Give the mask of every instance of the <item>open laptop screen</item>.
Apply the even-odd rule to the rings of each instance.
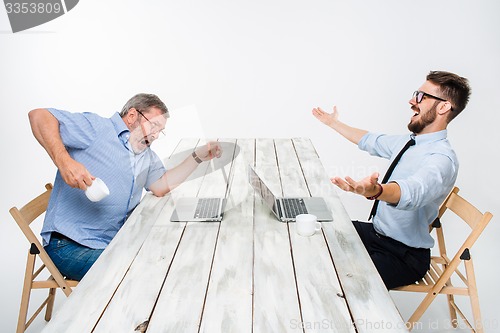
[[[276,198],[269,188],[268,188],[260,178],[252,167],[249,167],[249,181],[252,186],[259,194],[263,199],[266,205],[273,211],[276,216],[278,216],[276,205]]]

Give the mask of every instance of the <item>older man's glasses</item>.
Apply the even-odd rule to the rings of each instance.
[[[151,132],[154,133],[160,134],[164,136],[166,135],[162,128],[161,130],[161,125],[157,122],[153,122],[148,119],[141,111],[136,109],[136,110],[146,121],[150,123],[151,127]]]
[[[435,99],[441,101],[447,101],[444,99],[430,94],[420,91],[415,91],[412,98],[416,98],[415,99],[417,103],[421,103],[424,97],[427,97]]]

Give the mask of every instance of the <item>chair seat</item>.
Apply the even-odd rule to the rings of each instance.
[[[413,284],[408,285],[392,289],[398,291],[421,292],[427,292],[431,291],[439,280],[443,273],[443,270],[437,264],[449,264],[450,260],[447,258],[432,256],[431,259],[431,265],[425,276],[421,279]],[[449,280],[439,291],[439,295],[440,294],[468,295],[468,291],[467,287],[459,287],[452,285]],[[454,273],[463,279],[465,279],[463,275],[457,268]]]

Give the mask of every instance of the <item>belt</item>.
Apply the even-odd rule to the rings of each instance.
[[[383,235],[373,230],[374,231],[376,236],[380,239],[384,239],[400,247],[406,248],[413,251],[426,253],[430,251],[430,249],[424,248],[417,248],[409,246],[399,241],[394,239],[391,237]]]
[[[51,235],[52,238],[64,240],[68,240],[72,241],[72,240],[64,235],[61,234],[57,232],[52,232]]]

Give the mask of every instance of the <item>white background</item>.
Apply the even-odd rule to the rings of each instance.
[[[117,1],[82,0],[74,9],[55,21],[12,35],[5,10],[0,8],[0,79],[2,182],[0,215],[2,308],[0,320],[4,332],[14,332],[20,298],[28,243],[8,213],[10,207],[23,204],[40,192],[46,182],[54,181],[55,166],[32,136],[27,117],[27,111],[39,107],[55,107],[75,112],[89,111],[108,116],[121,109],[126,100],[139,91],[155,93],[165,101],[171,112],[166,139],[157,142],[154,147],[160,154],[181,137],[311,137],[329,174],[361,178],[376,170],[385,173],[387,162],[364,153],[312,117],[311,109],[317,105],[329,110],[336,103],[342,120],[356,127],[378,132],[404,133],[411,114],[408,101],[430,70],[448,70],[469,78],[472,88],[471,100],[465,111],[449,125],[449,138],[461,161],[457,183],[463,195],[483,211],[490,210],[495,216],[473,250],[483,318],[489,332],[500,332],[497,304],[500,292],[497,284],[499,244],[499,180],[496,170],[500,161],[495,132],[500,120],[499,84],[500,72],[500,2],[495,0],[403,1],[399,0],[359,1],[294,0],[246,1],[217,0],[213,1]],[[425,314],[422,332],[446,331],[448,311],[444,302],[438,302]],[[362,198],[338,191],[352,219],[366,219],[371,203]],[[405,319],[420,296],[391,292]],[[32,329],[36,332],[44,322],[40,317]],[[65,298],[58,292],[59,302]]]

